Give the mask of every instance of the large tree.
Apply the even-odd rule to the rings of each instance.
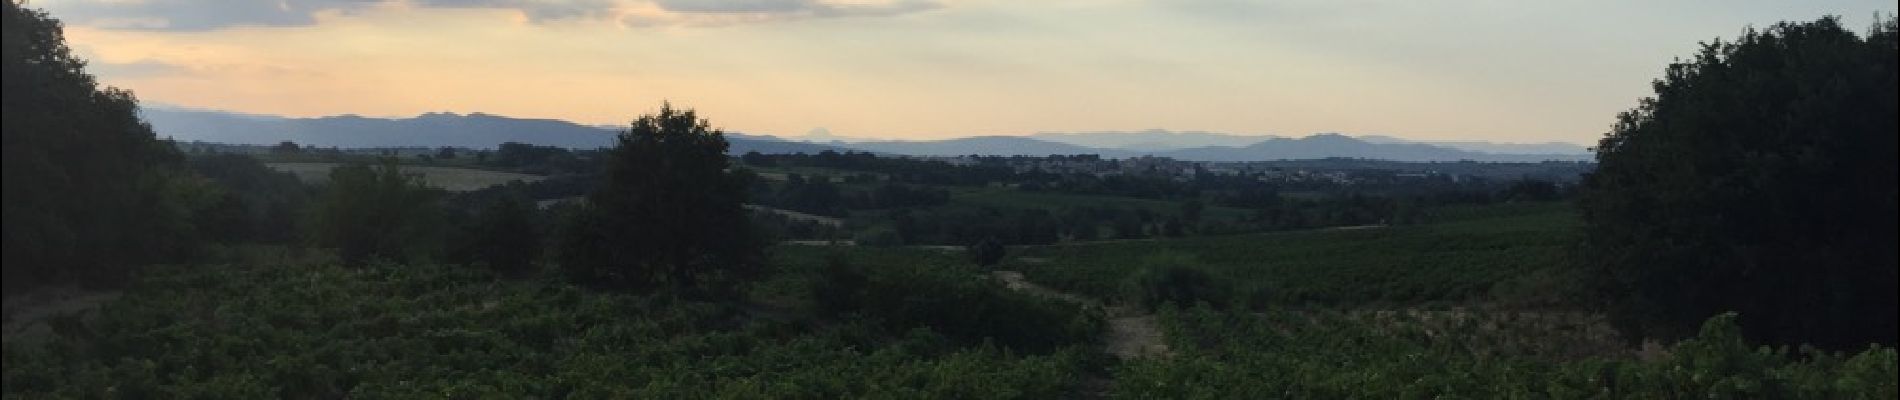
[[[1894,343],[1896,332],[1896,206],[1900,204],[1896,183],[1896,55],[1896,24],[1889,19],[1863,38],[1827,17],[1810,23],[1781,23],[1763,30],[1749,30],[1735,41],[1706,43],[1695,57],[1672,64],[1654,85],[1655,95],[1622,115],[1597,149],[1600,167],[1587,178],[1581,203],[1587,223],[1587,247],[1617,319],[1626,330],[1640,336],[1667,338],[1690,334],[1699,321],[1725,311],[1738,311],[1745,330],[1756,339],[1777,343],[1808,343],[1837,348],[1856,348],[1871,342]]]
[[[0,201],[4,222],[4,281],[9,288],[40,282],[112,282],[124,277],[128,265],[175,260],[186,254],[195,240],[190,216],[200,204],[192,204],[193,193],[211,187],[183,172],[181,155],[167,142],[158,140],[152,130],[136,115],[137,103],[130,92],[101,86],[83,69],[85,62],[72,55],[65,42],[61,24],[43,12],[24,8],[14,0],[0,1],[0,64],[4,64],[4,79],[0,79],[0,151],[4,151],[4,199]]]
[[[377,166],[361,163],[346,164],[333,168],[321,195],[310,211],[307,224],[310,243],[316,246],[336,249],[340,258],[347,264],[359,265],[372,260],[407,262],[431,260],[440,250],[445,231],[440,201],[442,194],[440,190],[427,187],[421,177],[404,174],[394,158],[386,158]]]
[[[617,145],[608,151],[604,180],[579,212],[570,218],[558,256],[563,268],[574,278],[590,283],[625,288],[668,286],[683,289],[716,289],[747,276],[758,263],[760,244],[742,207],[746,184],[729,166],[726,138],[691,110],[680,110],[665,104],[657,114],[643,115],[618,135]]]

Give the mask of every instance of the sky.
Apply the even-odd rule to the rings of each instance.
[[[67,40],[103,83],[132,90],[145,104],[305,117],[347,114],[394,117],[442,111],[560,119],[594,125],[620,125],[667,102],[696,110],[720,129],[755,134],[800,135],[820,127],[840,136],[915,139],[1063,132],[1161,129],[1294,136],[1323,132],[1384,135],[1420,140],[1595,143],[1620,112],[1635,106],[1670,61],[1692,55],[1700,42],[1738,36],[1747,27],[1836,15],[1858,31],[1895,12],[1894,1],[1624,0],[1256,1],[1204,0],[995,1],[957,0],[40,0],[27,3],[65,21]]]

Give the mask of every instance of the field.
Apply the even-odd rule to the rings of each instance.
[[[1459,302],[1482,301],[1547,302],[1574,289],[1551,282],[1560,279],[1577,237],[1577,218],[1567,205],[1555,203],[1528,203],[1479,208],[1456,208],[1439,211],[1440,224],[1353,229],[1331,229],[1102,244],[1085,243],[1023,248],[1006,266],[1023,271],[1034,281],[1103,298],[1120,298],[1124,280],[1142,268],[1176,265],[1197,267],[1235,284],[1236,300],[1257,306],[1298,304],[1351,305],[1386,303]]]
[[[1160,215],[1175,215],[1179,213],[1181,202],[1124,197],[1071,194],[1047,192],[1028,192],[1011,188],[991,187],[947,187],[952,191],[951,206],[993,207],[1004,210],[1028,209],[1035,208],[1057,210],[1069,207],[1090,207],[1147,210]],[[1203,212],[1204,219],[1239,219],[1248,216],[1250,212],[1243,209],[1208,205]]]
[[[420,174],[429,186],[451,191],[472,191],[513,181],[533,182],[544,178],[536,175],[452,167],[403,165],[400,169],[408,174]],[[330,171],[339,163],[311,162],[278,162],[266,164],[271,168],[297,175],[299,179],[307,183],[317,184],[327,181]]]
[[[860,398],[1894,398],[1900,361],[1889,347],[1848,354],[1756,348],[1742,341],[1730,316],[1712,319],[1699,337],[1673,345],[1633,348],[1598,315],[1576,304],[1577,280],[1565,273],[1578,227],[1571,208],[1558,202],[1441,209],[1428,225],[1019,247],[996,269],[978,269],[959,250],[928,247],[775,246],[766,271],[737,297],[697,300],[666,292],[626,293],[575,286],[552,271],[523,279],[502,279],[482,269],[428,264],[340,267],[327,253],[266,246],[237,249],[214,264],[156,268],[93,312],[46,318],[47,337],[6,345],[6,397],[39,397]],[[1166,265],[1203,270],[1232,288],[1229,302],[1141,306],[1130,295],[1131,278]]]
[[[328,260],[265,251],[271,256],[247,256],[244,262],[156,270],[92,317],[53,320],[57,338],[39,348],[8,346],[4,383],[8,397],[304,398],[513,398],[536,397],[621,398],[1051,398],[1075,391],[1091,356],[1079,349],[1033,351],[957,341],[926,329],[893,334],[872,322],[809,319],[805,304],[760,311],[759,306],[687,300],[664,294],[640,295],[599,292],[548,279],[500,280],[479,269],[423,265],[378,265],[345,269]],[[895,258],[954,270],[952,257],[896,250],[861,257],[866,263]],[[758,292],[800,296],[805,279],[781,274],[765,279]],[[788,254],[787,271],[801,271],[823,257],[821,252]]]

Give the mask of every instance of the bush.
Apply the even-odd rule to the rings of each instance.
[[[333,169],[323,193],[309,216],[309,240],[314,246],[335,248],[345,264],[361,265],[372,259],[387,259],[393,261],[425,260],[435,256],[440,249],[444,231],[440,203],[441,191],[427,187],[420,177],[404,175],[395,160],[386,158],[378,168],[359,163],[342,165]]]
[[[451,259],[464,264],[479,264],[491,268],[504,275],[519,276],[532,271],[544,245],[536,223],[537,211],[531,208],[526,201],[514,196],[506,196],[496,200],[476,213],[468,223],[462,228],[452,249]]]
[[[1164,304],[1171,303],[1184,308],[1203,302],[1217,308],[1224,308],[1233,303],[1234,289],[1227,279],[1218,277],[1203,269],[1192,267],[1192,260],[1186,257],[1164,254],[1155,256],[1142,268],[1129,276],[1124,282],[1123,294],[1127,301],[1152,309]]]
[[[1099,328],[1100,318],[1072,304],[1013,291],[995,282],[978,277],[976,271],[957,267],[902,264],[869,267],[854,265],[843,259],[833,259],[820,269],[811,286],[811,294],[819,309],[828,315],[869,319],[893,333],[902,333],[918,328],[928,328],[964,345],[975,345],[987,342],[1024,352],[1046,353],[1065,347],[1092,343]]]
[[[982,240],[967,247],[966,250],[977,265],[986,267],[996,265],[1006,254],[1005,249],[1001,242],[992,237],[987,237]]]

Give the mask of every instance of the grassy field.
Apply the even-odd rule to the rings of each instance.
[[[1539,301],[1538,296],[1564,296],[1570,289],[1559,284],[1577,238],[1578,219],[1566,204],[1549,203],[1449,209],[1439,212],[1445,222],[1423,225],[1360,229],[1317,230],[1101,244],[1079,244],[1023,248],[1005,266],[1023,271],[1034,281],[1105,298],[1121,298],[1123,281],[1141,268],[1180,265],[1200,268],[1235,284],[1238,299],[1257,306],[1276,304],[1348,304],[1482,301],[1506,296],[1508,301]]]
[[[405,165],[400,168],[407,174],[420,174],[429,186],[451,191],[469,191],[481,189],[514,181],[532,182],[544,178],[536,175],[451,167]],[[318,184],[327,181],[330,171],[340,163],[311,162],[267,163],[270,168],[295,174],[301,180],[307,183]]]

